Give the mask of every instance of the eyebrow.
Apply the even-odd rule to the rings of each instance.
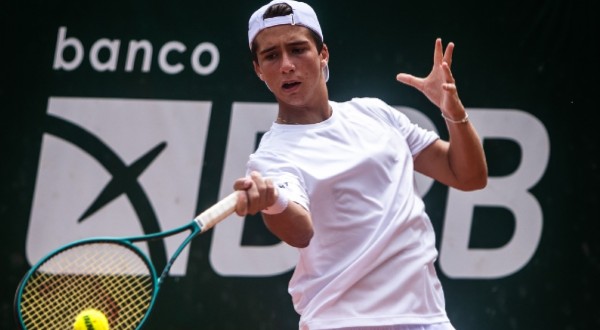
[[[297,46],[309,44],[309,41],[307,40],[299,40],[301,41],[297,41],[288,43],[285,44],[286,48],[288,46],[294,47],[292,46]],[[271,51],[278,47],[277,46],[274,46],[267,48],[259,52],[259,55],[262,55]]]

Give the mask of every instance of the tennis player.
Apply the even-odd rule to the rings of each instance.
[[[248,36],[255,72],[273,94],[278,103],[278,116],[247,163],[248,175],[235,181],[233,188],[247,192],[239,196],[236,211],[239,215],[262,213],[265,224],[280,239],[299,249],[300,258],[289,284],[289,292],[296,310],[300,315],[299,329],[345,329],[454,330],[445,310],[444,294],[434,267],[437,256],[434,233],[423,202],[415,190],[414,175],[416,171],[447,185],[465,191],[484,188],[487,182],[487,165],[480,140],[459,98],[450,68],[454,45],[450,42],[444,52],[441,40],[435,42],[433,68],[428,77],[420,78],[407,74],[399,74],[396,79],[419,90],[440,109],[449,133],[449,141],[444,141],[435,133],[418,127],[403,114],[376,98],[355,98],[345,102],[329,101],[327,88],[329,52],[315,11],[305,3],[285,0],[275,0],[257,10],[250,18]]]

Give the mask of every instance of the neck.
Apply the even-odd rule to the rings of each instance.
[[[310,109],[283,109],[280,107],[276,123],[282,124],[293,125],[299,125],[314,124],[319,123],[326,120],[331,116],[332,112],[331,107],[328,102],[324,106],[320,106],[318,110],[314,108]]]

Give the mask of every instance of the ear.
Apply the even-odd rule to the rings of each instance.
[[[256,74],[260,80],[264,81],[261,68],[260,68],[259,64],[255,61],[253,61],[253,64],[254,70]]]
[[[321,57],[321,68],[323,68],[328,64],[329,58],[329,52],[327,47],[326,44],[323,44],[323,47],[320,55]]]

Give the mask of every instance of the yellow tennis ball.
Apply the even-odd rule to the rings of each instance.
[[[103,313],[98,310],[94,309],[86,309],[77,315],[75,322],[73,326],[75,330],[109,330],[109,326],[108,321],[106,317]]]

